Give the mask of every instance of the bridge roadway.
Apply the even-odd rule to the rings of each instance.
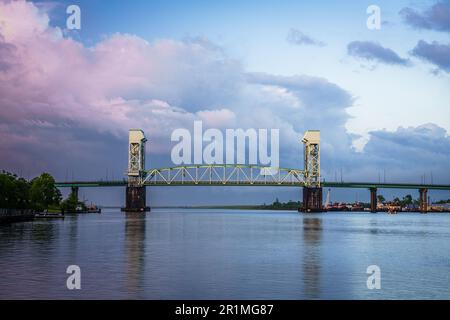
[[[308,183],[308,173],[303,170],[287,168],[273,168],[256,165],[251,165],[237,164],[233,165],[219,164],[214,164],[210,165],[193,165],[163,168],[145,170],[140,173],[141,177],[140,186],[282,186],[299,187],[310,186]],[[320,187],[341,188],[363,188],[373,190],[384,188],[404,189],[450,190],[450,185],[436,184],[396,183],[352,182],[333,182],[321,181]],[[128,186],[128,180],[120,180],[104,181],[105,180],[88,181],[57,182],[56,186],[61,188],[68,187],[74,188],[85,187],[105,187]]]
[[[327,188],[344,188],[385,189],[417,189],[440,190],[450,190],[450,185],[436,184],[397,183],[384,183],[362,182],[331,182],[323,181],[320,186]],[[304,182],[293,182],[287,181],[283,182],[259,181],[255,181],[251,183],[240,181],[228,181],[224,183],[221,181],[200,181],[196,182],[188,181],[173,181],[169,183],[161,180],[159,181],[148,181],[143,185],[148,186],[273,186],[296,187],[304,187]],[[56,187],[61,188],[77,188],[81,187],[85,188],[92,187],[123,187],[127,186],[127,181],[125,180],[101,181],[82,181],[60,182],[56,182]]]

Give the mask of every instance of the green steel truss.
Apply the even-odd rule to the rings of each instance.
[[[304,171],[295,169],[281,168],[275,168],[253,165],[192,165],[190,166],[183,166],[149,170],[141,183],[147,185],[234,185],[304,185]]]

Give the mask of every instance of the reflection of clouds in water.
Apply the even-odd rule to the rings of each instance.
[[[303,222],[304,257],[303,260],[303,273],[304,283],[305,297],[311,299],[316,299],[320,298],[320,274],[321,270],[320,257],[320,248],[322,236],[322,222],[321,218],[304,217]]]
[[[128,292],[137,294],[142,286],[144,266],[145,246],[145,223],[146,215],[139,213],[126,213],[125,234],[125,248],[127,259],[127,272],[126,285]]]

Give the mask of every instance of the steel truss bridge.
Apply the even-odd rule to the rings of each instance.
[[[241,165],[194,165],[149,169],[143,174],[142,185],[147,186],[272,186],[295,187],[305,187],[304,171],[299,169],[281,168],[276,168],[254,165]],[[360,188],[367,189],[376,188],[383,189],[419,189],[424,188],[432,190],[450,190],[450,185],[436,184],[392,183],[356,182],[332,182],[322,181],[320,186],[332,188]],[[121,180],[74,181],[64,182],[57,182],[55,187],[120,187],[127,186],[128,181],[125,179]]]
[[[434,185],[398,183],[343,182],[330,182],[322,181],[320,174],[320,131],[308,129],[301,141],[304,145],[304,169],[276,168],[254,165],[236,164],[190,165],[146,170],[145,165],[145,145],[147,141],[143,131],[139,129],[131,129],[129,133],[128,162],[127,179],[115,181],[84,181],[60,182],[56,183],[57,187],[71,187],[78,198],[78,188],[83,187],[103,187],[126,186],[126,200],[125,211],[145,211],[150,210],[146,203],[146,186],[267,186],[298,187],[303,188],[303,206],[301,210],[305,212],[322,211],[322,187],[345,188],[363,188],[370,189],[371,211],[376,212],[377,208],[377,188],[414,189],[418,189],[420,193],[420,210],[426,213],[428,204],[427,193],[429,189],[440,190],[450,190],[450,185]]]

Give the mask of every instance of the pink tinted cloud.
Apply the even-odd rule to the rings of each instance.
[[[152,44],[136,36],[124,34],[115,34],[90,48],[69,38],[63,37],[60,29],[49,26],[48,16],[31,3],[23,1],[0,2],[0,51],[2,55],[0,73],[0,123],[9,128],[2,130],[2,140],[17,140],[17,126],[36,132],[43,127],[84,128],[123,137],[130,127],[141,127],[155,138],[166,136],[171,129],[184,126],[195,118],[195,114],[173,105],[186,101],[182,95],[191,90],[192,82],[186,81],[196,70],[200,73],[212,73],[217,61],[211,57],[211,50],[194,42],[160,41]],[[218,75],[217,84],[208,80],[211,87],[222,85],[224,81]],[[167,150],[163,143],[152,150]],[[198,108],[209,108],[205,105]]]

